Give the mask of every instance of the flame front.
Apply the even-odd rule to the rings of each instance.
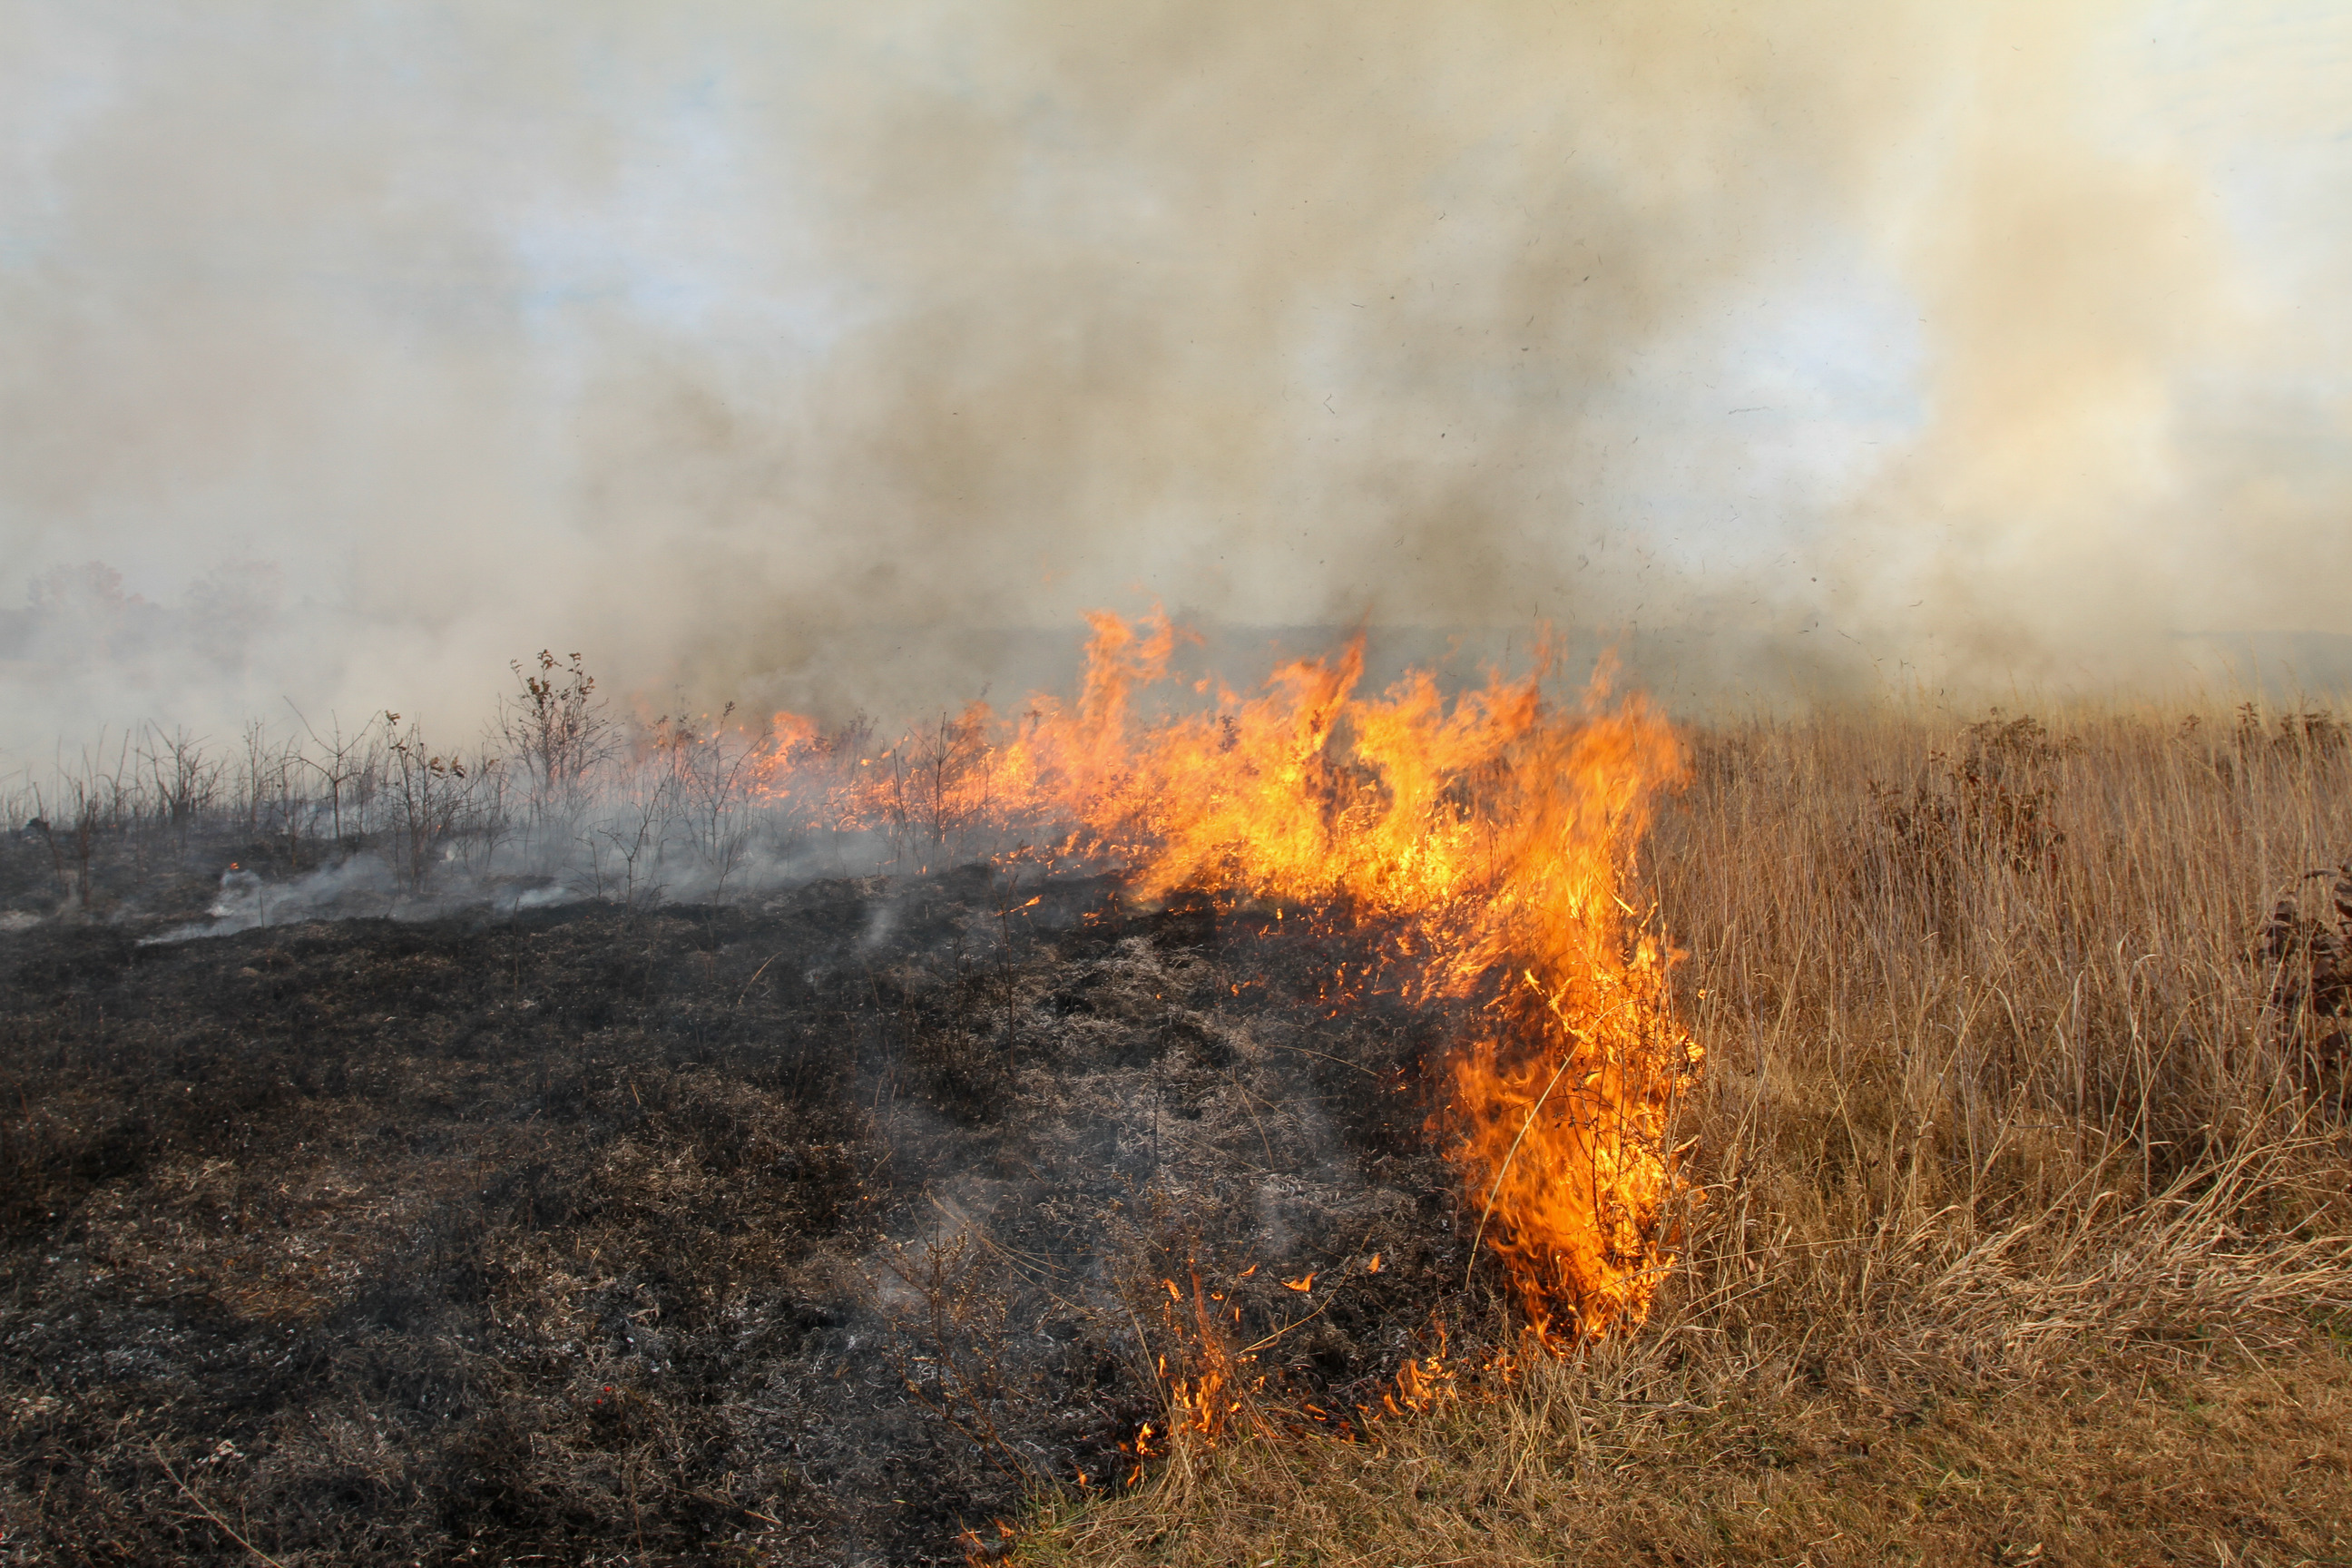
[[[1142,897],[1200,894],[1378,937],[1377,975],[1333,976],[1337,999],[1378,980],[1428,1002],[1468,1003],[1475,1023],[1451,1060],[1433,1128],[1446,1138],[1480,1241],[1498,1255],[1538,1335],[1557,1345],[1639,1323],[1672,1258],[1668,1201],[1680,1190],[1668,1122],[1700,1055],[1668,1005],[1665,950],[1624,897],[1634,853],[1660,794],[1682,778],[1684,753],[1666,721],[1637,695],[1609,701],[1605,667],[1574,711],[1545,700],[1544,668],[1445,700],[1430,672],[1411,673],[1379,697],[1361,697],[1362,638],[1334,659],[1288,663],[1248,700],[1221,689],[1212,710],[1136,724],[1136,691],[1164,678],[1180,635],[1160,616],[1135,625],[1098,613],[1076,710],[1040,698],[1018,723],[1003,724],[977,706],[919,742],[856,765],[825,751],[806,721],[781,715],[768,785],[831,826],[932,824],[985,822],[1007,833],[1050,829],[1061,858],[1121,866]]]

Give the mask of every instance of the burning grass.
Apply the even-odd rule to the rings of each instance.
[[[1575,706],[1547,698],[1548,654],[1517,680],[1499,673],[1447,700],[1430,671],[1412,672],[1379,696],[1362,694],[1363,638],[1333,658],[1283,665],[1255,699],[1220,689],[1213,707],[1139,726],[1129,716],[1139,690],[1164,679],[1178,633],[1161,617],[1137,628],[1109,615],[1095,616],[1086,681],[1075,712],[1041,700],[1020,724],[1000,729],[977,707],[952,728],[961,751],[939,752],[929,798],[1009,829],[1033,824],[1067,831],[1055,854],[1118,867],[1139,897],[1287,906],[1340,957],[1326,992],[1336,1011],[1383,994],[1423,1009],[1457,1008],[1466,1024],[1449,1050],[1433,1114],[1478,1219],[1474,1245],[1491,1244],[1536,1336],[1555,1349],[1639,1324],[1672,1259],[1664,1212],[1682,1189],[1667,1130],[1701,1054],[1666,1005],[1664,947],[1626,898],[1629,868],[1662,793],[1680,781],[1684,753],[1669,725],[1637,697],[1610,702],[1605,668]],[[845,781],[828,756],[811,768],[786,750],[764,772],[771,795],[819,819],[877,820],[902,807],[903,776]]]
[[[1664,807],[1643,853],[1642,880],[1689,960],[1672,973],[1676,1002],[1709,1067],[1682,1103],[1676,1135],[1691,1139],[1681,1254],[1643,1333],[1480,1377],[1475,1352],[1433,1420],[1381,1424],[1363,1441],[1243,1445],[1189,1457],[1147,1494],[1043,1520],[1024,1560],[1041,1563],[2137,1561],[2326,1562],[2345,1555],[2352,1510],[2352,1449],[2345,1443],[2352,1221],[2333,872],[2352,836],[2352,770],[2311,714],[2276,727],[2186,725],[2130,712],[1959,723],[1885,712],[1719,730],[1696,738],[1690,785]]]
[[[542,659],[506,725],[521,761],[401,769],[404,731],[365,765],[312,759],[325,796],[171,815],[187,754],[159,747],[144,838],[91,808],[6,847],[15,901],[47,876],[68,918],[14,922],[7,1008],[6,1508],[33,1552],[80,1563],[267,1554],[282,1563],[629,1554],[645,1561],[953,1561],[967,1552],[1112,1561],[1551,1561],[1564,1555],[1864,1561],[1926,1519],[1942,1552],[2096,1561],[2163,1527],[2324,1557],[2343,1492],[2341,1313],[2350,1303],[2340,884],[2352,837],[2352,764],[2328,722],[2184,726],[2116,713],[1953,722],[1904,711],[1677,732],[1640,702],[1496,677],[1448,700],[1424,678],[1363,694],[1359,649],[1288,667],[1261,693],[1147,712],[1177,635],[1102,618],[1080,698],[1003,721],[978,709],[886,746],[786,718],[756,738],[665,722],[630,746],[600,726],[585,674]],[[299,865],[363,902],[376,852],[405,923],[225,919],[176,943],[227,858],[271,873],[216,895],[266,901]],[[2231,1445],[2231,1479],[2176,1506],[2156,1475],[2195,1434]],[[2105,1466],[2105,1482],[2034,1482],[2033,1446]],[[895,875],[809,881],[860,855]],[[533,910],[516,889],[601,900]],[[2237,1414],[2182,1426],[2181,1399]]]

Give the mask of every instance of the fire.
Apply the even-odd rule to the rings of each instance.
[[[1171,1279],[1160,1281],[1171,1300],[1164,1316],[1192,1360],[1192,1375],[1171,1372],[1165,1355],[1159,1358],[1156,1370],[1166,1399],[1169,1426],[1163,1433],[1148,1422],[1141,1426],[1133,1444],[1121,1446],[1136,1461],[1126,1480],[1130,1487],[1142,1479],[1144,1461],[1168,1455],[1170,1442],[1189,1436],[1212,1442],[1238,1427],[1273,1434],[1255,1396],[1265,1385],[1265,1377],[1249,1375],[1255,1348],[1236,1351],[1228,1342],[1209,1302],[1224,1300],[1223,1293],[1205,1290],[1196,1269],[1191,1272],[1189,1298]]]
[[[828,750],[813,724],[782,715],[767,786],[832,826],[884,825],[945,847],[952,823],[1027,837],[1033,858],[1120,866],[1144,898],[1195,894],[1379,939],[1374,964],[1334,972],[1323,994],[1335,1011],[1374,985],[1463,1008],[1475,1022],[1451,1060],[1432,1128],[1447,1138],[1479,1244],[1496,1254],[1537,1336],[1557,1346],[1639,1324],[1672,1258],[1671,1201],[1682,1188],[1668,1136],[1673,1110],[1701,1056],[1668,1005],[1668,949],[1624,896],[1633,857],[1660,795],[1682,779],[1685,757],[1669,725],[1638,695],[1611,700],[1605,666],[1574,709],[1549,702],[1540,689],[1549,660],[1517,680],[1498,673],[1448,701],[1433,673],[1412,672],[1380,695],[1361,695],[1362,638],[1334,658],[1286,664],[1251,699],[1219,689],[1207,710],[1139,723],[1137,692],[1164,679],[1181,634],[1157,614],[1138,625],[1097,613],[1076,708],[1042,698],[1011,724],[979,706],[858,766]]]

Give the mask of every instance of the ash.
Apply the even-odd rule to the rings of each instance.
[[[131,923],[0,931],[0,1063],[7,1096],[0,1341],[0,1552],[18,1562],[446,1563],[510,1560],[862,1563],[957,1562],[1036,1493],[1123,1485],[1138,1462],[1124,1447],[1202,1356],[1197,1302],[1270,1402],[1337,1413],[1373,1405],[1463,1279],[1452,1175],[1423,1134],[1423,1064],[1449,1022],[1373,995],[1339,1007],[1321,994],[1346,952],[1255,910],[1129,910],[1109,879],[1014,881],[982,866],[923,879],[821,881],[732,907],[635,909],[595,903],[425,919],[320,921],[153,945]]]

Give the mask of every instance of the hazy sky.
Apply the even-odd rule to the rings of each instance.
[[[2352,6],[2298,3],[1263,5],[167,4],[0,0],[0,503],[2,745],[150,713],[214,725],[280,701],[474,713],[512,658],[553,643],[634,686],[818,707],[879,700],[929,681],[954,700],[988,675],[920,652],[928,627],[1073,624],[1081,606],[1150,603],[1226,621],[1679,626],[1725,676],[1839,638],[1838,658],[1961,677],[2080,679],[2161,670],[2174,630],[2352,630]]]

